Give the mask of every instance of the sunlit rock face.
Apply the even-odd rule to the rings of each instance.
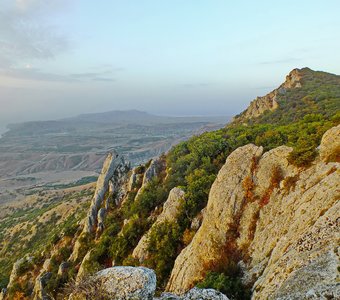
[[[168,198],[164,204],[162,213],[157,217],[157,219],[150,229],[140,240],[133,252],[132,256],[142,262],[147,258],[148,254],[147,248],[148,246],[148,241],[152,230],[158,225],[166,221],[171,222],[176,220],[181,202],[184,197],[184,191],[179,188],[173,188],[170,192]]]
[[[320,155],[308,169],[297,168],[288,162],[288,157],[292,149],[284,146],[272,150],[263,154],[261,148],[254,145],[249,145],[236,149],[227,159],[211,189],[206,212],[201,226],[191,243],[177,257],[167,288],[170,292],[183,293],[191,288],[197,281],[202,280],[212,261],[218,261],[221,257],[221,253],[225,253],[224,262],[228,261],[230,247],[242,254],[245,266],[244,281],[253,286],[253,299],[303,299],[310,295],[316,299],[339,296],[338,273],[337,267],[339,263],[338,249],[340,232],[339,227],[340,195],[338,187],[340,180],[339,162],[326,160],[325,157],[336,157],[340,138],[340,126],[331,129],[325,133],[320,149]]]

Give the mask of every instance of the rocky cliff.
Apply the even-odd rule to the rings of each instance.
[[[280,88],[275,89],[266,95],[262,97],[258,97],[250,103],[247,109],[233,119],[234,122],[242,122],[251,119],[255,118],[263,114],[267,111],[273,111],[279,107],[279,103],[278,96],[286,94],[287,90],[292,89],[301,88],[302,84],[301,80],[303,77],[305,72],[307,72],[311,69],[306,68],[302,69],[295,69],[290,72],[286,77],[285,82],[278,87]]]
[[[176,260],[167,289],[176,293],[183,293],[204,278],[208,269],[212,269],[218,260],[226,265],[232,260],[239,262],[243,260],[246,284],[252,285],[253,293],[252,299],[304,299],[311,295],[317,297],[339,297],[340,293],[338,265],[339,265],[339,203],[340,193],[338,185],[340,181],[339,161],[333,161],[328,158],[337,157],[340,141],[340,126],[327,131],[320,146],[319,156],[308,169],[300,169],[290,164],[287,159],[292,149],[284,146],[272,150],[263,154],[262,148],[254,145],[248,145],[235,150],[227,159],[211,189],[207,208],[202,225],[189,246],[183,250]],[[235,258],[235,252],[241,255]]]

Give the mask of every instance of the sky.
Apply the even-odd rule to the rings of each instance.
[[[127,109],[136,109],[164,115],[233,115],[243,110],[253,98],[265,94],[278,86],[292,69],[304,67],[340,74],[340,37],[340,0],[288,0],[284,1],[250,0],[229,1],[225,0],[118,0],[104,1],[82,0],[0,0],[0,128],[4,128],[5,124],[33,120],[55,119],[85,113]]]

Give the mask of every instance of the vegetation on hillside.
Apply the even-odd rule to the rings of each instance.
[[[159,289],[163,289],[168,279],[176,258],[180,252],[190,241],[194,233],[190,223],[207,204],[208,196],[211,186],[229,154],[239,147],[252,143],[263,147],[265,151],[284,145],[294,147],[288,159],[291,163],[301,168],[307,168],[317,156],[317,148],[324,132],[340,123],[340,78],[333,75],[305,70],[306,74],[302,81],[302,87],[289,90],[278,99],[279,108],[245,123],[232,123],[224,128],[213,132],[208,132],[180,143],[174,147],[162,159],[166,160],[166,171],[152,181],[136,196],[142,182],[139,180],[119,208],[112,207],[106,220],[104,233],[96,240],[92,237],[83,240],[87,250],[92,248],[90,259],[85,266],[90,273],[112,265],[139,265],[138,261],[134,260],[131,255],[141,237],[149,230],[156,219],[171,189],[180,186],[185,192],[185,200],[181,204],[176,222],[167,222],[154,226],[150,235],[148,247],[148,259],[142,264],[156,271]],[[199,286],[216,288],[234,299],[247,299],[249,293],[241,284],[240,279],[241,273],[224,269],[219,271],[207,269],[207,276]],[[70,235],[76,230],[73,226],[65,228],[66,233]],[[142,174],[146,168],[141,166],[136,172]],[[266,205],[268,199],[262,199],[261,205]],[[273,186],[278,182],[273,178]],[[50,282],[51,288],[57,287]]]

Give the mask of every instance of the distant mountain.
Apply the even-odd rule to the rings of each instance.
[[[17,136],[34,135],[71,132],[88,130],[92,130],[95,128],[102,128],[103,125],[128,125],[126,124],[139,125],[170,124],[186,123],[187,124],[191,123],[212,124],[226,124],[231,118],[227,116],[186,116],[182,117],[160,116],[137,110],[128,110],[124,111],[117,110],[108,112],[84,114],[74,117],[61,119],[57,120],[37,121],[10,124],[6,127],[10,130],[3,135],[6,136]]]

